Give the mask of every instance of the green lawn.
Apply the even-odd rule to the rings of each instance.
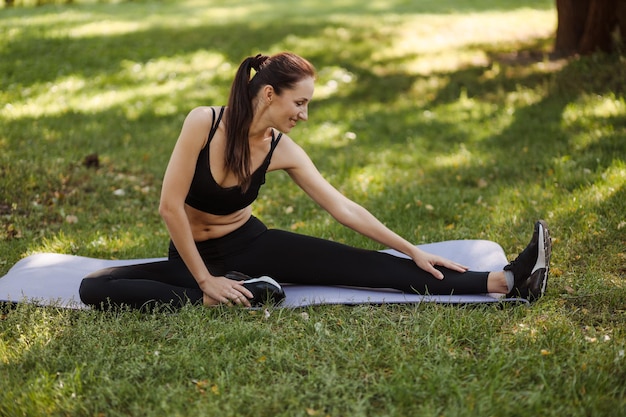
[[[338,189],[370,210],[393,229],[415,243],[468,238],[497,240],[511,259],[527,244],[535,218],[546,218],[553,235],[553,263],[548,295],[530,307],[370,306],[251,311],[235,308],[186,308],[178,313],[96,312],[22,306],[1,308],[0,322],[0,416],[179,416],[202,415],[251,416],[626,416],[626,58],[622,55],[564,59],[549,58],[557,18],[552,0],[337,1],[333,2],[277,0],[82,2],[69,6],[17,7],[0,11],[0,276],[22,257],[42,251],[117,259],[166,255],[168,236],[157,210],[162,174],[186,113],[196,105],[224,105],[236,66],[248,55],[290,50],[309,58],[320,72],[308,122],[291,133]],[[380,247],[335,223],[281,173],[272,173],[254,210],[266,224],[370,248]],[[98,154],[100,168],[85,167],[85,157]]]

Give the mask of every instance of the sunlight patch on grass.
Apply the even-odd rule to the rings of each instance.
[[[121,35],[147,29],[149,26],[148,22],[144,21],[114,21],[109,19],[100,21],[87,23],[70,29],[68,35],[72,38],[83,38]]]
[[[56,327],[59,323],[51,323],[46,320],[47,312],[41,311],[39,319],[35,322],[31,322],[26,324],[18,323],[13,330],[15,344],[10,348],[3,343],[0,347],[0,362],[7,364],[19,362],[22,357],[29,354],[29,351],[35,347],[46,345],[51,339],[56,331]]]
[[[391,47],[379,50],[373,55],[373,60],[380,62],[401,58],[397,69],[410,73],[425,75],[437,72],[450,71],[466,66],[488,65],[489,59],[482,46],[494,43],[527,41],[551,36],[554,30],[555,21],[554,10],[545,11],[525,9],[511,12],[492,12],[465,14],[437,15],[426,15],[420,14],[409,17],[392,17],[389,23],[395,42]]]
[[[612,165],[603,172],[600,179],[590,186],[574,193],[573,200],[585,206],[590,207],[596,206],[613,197],[618,191],[626,186],[626,163],[616,159]]]
[[[212,22],[215,24],[226,24],[241,20],[249,21],[254,18],[266,18],[270,16],[276,17],[275,11],[276,5],[274,4],[262,2],[243,2],[243,4],[234,4],[229,1],[219,1],[193,0],[186,2],[188,13],[184,14],[184,19],[191,25],[204,25],[208,22]],[[179,14],[178,19],[182,18]]]
[[[467,48],[468,49],[449,50],[434,54],[421,55],[421,56],[412,60],[407,60],[402,69],[410,73],[422,75],[428,75],[433,73],[450,72],[464,67],[487,66],[490,61],[487,55],[484,51],[479,49]]]
[[[89,82],[83,77],[73,75],[66,77],[62,77],[51,83],[39,84],[35,84],[30,87],[20,91],[20,98],[6,103],[0,112],[0,115],[10,120],[15,120],[26,117],[30,117],[35,118],[50,115],[61,114],[72,108],[68,101],[73,97],[77,97]]]
[[[83,87],[90,81],[81,77],[73,75],[61,79],[54,83],[50,83],[35,85],[29,90],[37,92],[22,102],[8,103],[3,109],[2,115],[10,120],[17,120],[21,118],[35,118],[59,115],[72,111],[88,113],[102,111],[123,103],[127,106],[131,106],[130,101],[135,97],[144,97],[149,93],[154,96],[155,92],[152,88],[148,93],[144,88],[133,91],[129,90],[97,91],[93,85],[87,91],[83,91]]]
[[[14,40],[15,39],[17,39],[22,35],[23,31],[21,28],[17,27],[6,27],[3,31],[3,38],[1,42],[4,43],[8,43]]]
[[[472,154],[465,145],[461,143],[457,150],[447,155],[437,155],[434,159],[434,166],[441,168],[456,168],[468,166],[472,164],[474,158]]]
[[[182,9],[173,4],[166,2],[139,2],[135,4],[127,1],[120,1],[107,4],[97,4],[90,8],[59,8],[56,13],[33,14],[28,16],[28,20],[17,18],[9,18],[0,23],[0,27],[19,28],[18,33],[25,33],[25,23],[29,26],[45,26],[49,28],[46,32],[46,38],[67,38],[78,39],[99,38],[103,36],[118,36],[145,31],[159,27],[179,27],[183,19],[186,27],[202,26],[210,22],[218,24],[227,24],[254,16],[261,12],[268,12],[268,6],[263,4],[249,4],[237,6],[230,5],[218,6],[214,4],[209,6],[206,2],[188,2],[187,7]]]
[[[417,163],[418,153],[415,147],[410,144],[390,147],[384,150],[374,151],[361,156],[354,155],[352,159],[358,158],[360,162],[372,161],[356,169],[353,163],[349,172],[349,179],[341,181],[341,187],[348,195],[358,198],[373,198],[381,195],[391,188],[401,190],[406,192],[407,188],[412,187],[424,176],[422,169],[424,165]],[[390,200],[388,204],[396,204],[395,200]]]
[[[455,50],[474,45],[481,45],[519,41],[527,41],[531,39],[546,37],[552,35],[554,29],[555,17],[554,11],[545,11],[526,9],[525,11],[503,12],[490,12],[466,14],[438,15],[418,15],[395,22],[395,34],[400,36],[396,39],[395,48],[391,52],[404,56],[409,50],[420,54],[436,53],[444,50]]]
[[[379,192],[384,184],[383,171],[385,170],[378,166],[369,165],[361,169],[353,175],[350,182],[353,183],[356,189],[360,190],[362,196],[366,196],[371,193],[375,194]]]
[[[330,122],[326,122],[321,124],[314,134],[311,135],[306,138],[306,142],[317,146],[322,145],[329,148],[340,148],[344,146],[352,140],[352,136],[348,134],[342,126],[338,124]]]
[[[181,55],[169,57],[161,57],[152,59],[146,63],[127,61],[122,61],[122,76],[127,76],[137,82],[147,82],[158,83],[166,80],[175,78],[180,75],[185,75],[192,77],[211,78],[219,74],[228,73],[232,70],[232,65],[226,61],[223,54],[201,50],[185,55]]]
[[[356,86],[357,83],[356,76],[346,69],[341,67],[333,66],[329,66],[318,69],[314,95],[314,99],[317,100],[326,99],[341,93],[345,95],[351,90],[348,86]]]
[[[198,51],[187,55],[153,59],[145,63],[123,60],[119,72],[112,75],[101,75],[88,79],[78,75],[63,76],[52,82],[35,84],[20,92],[20,97],[4,105],[0,112],[0,115],[10,120],[58,115],[71,111],[78,113],[94,113],[108,110],[117,107],[122,108],[128,117],[133,120],[143,113],[149,111],[158,115],[172,114],[179,111],[168,98],[196,92],[206,96],[206,90],[214,78],[230,73],[231,66],[222,55],[205,51]]]
[[[0,20],[0,27],[14,28],[18,28],[22,30],[34,27],[41,26],[48,28],[57,26],[61,26],[86,22],[91,22],[94,18],[94,13],[87,13],[72,9],[59,9],[54,13],[29,14],[25,16],[18,15],[14,17],[3,16],[3,19]],[[12,12],[12,10],[4,9],[3,13]],[[46,31],[47,34],[52,33],[51,31]],[[17,12],[20,9],[12,9]]]
[[[97,232],[85,241],[76,239],[61,230],[54,237],[44,237],[41,241],[33,242],[30,248],[25,254],[27,256],[39,253],[53,253],[76,254],[80,253],[89,256],[94,254],[107,253],[107,258],[116,259],[116,255],[124,258],[133,256],[128,254],[135,253],[137,249],[147,245],[146,237],[129,228],[128,230],[122,230],[118,227],[114,227],[108,236]],[[88,222],[84,217],[79,222],[83,221]],[[143,257],[148,255],[143,254],[137,257]]]
[[[626,103],[623,98],[617,98],[612,94],[603,96],[595,95],[584,95],[574,102],[568,104],[563,111],[562,118],[564,127],[571,132],[569,140],[574,150],[581,151],[595,144],[599,144],[605,138],[611,135],[615,134],[613,124],[608,121],[609,118],[626,118]]]
[[[54,236],[43,238],[41,242],[36,242],[38,243],[26,254],[29,255],[46,252],[55,253],[63,253],[68,254],[77,252],[78,248],[76,241],[61,231]]]
[[[618,98],[612,93],[607,95],[584,95],[576,101],[568,104],[563,113],[563,121],[567,124],[571,124],[588,117],[595,117],[606,118],[614,116],[626,116],[626,101],[622,98]]]
[[[546,97],[546,91],[536,88],[530,88],[517,85],[515,90],[508,93],[506,97],[507,110],[506,111],[511,114],[514,112],[524,108],[538,103]]]
[[[509,205],[520,207],[534,207],[539,213],[540,209],[550,222],[562,222],[569,217],[580,224],[570,224],[571,227],[581,230],[581,234],[587,234],[600,229],[605,226],[599,221],[603,216],[601,207],[616,196],[619,192],[626,188],[626,164],[618,158],[597,177],[589,171],[577,166],[568,158],[555,162],[556,178],[576,177],[577,181],[583,181],[577,178],[587,178],[587,185],[582,185],[571,191],[561,190],[563,195],[558,199],[559,203],[554,205],[541,207],[537,202],[550,198],[555,198],[558,192],[557,190],[549,191],[541,184],[521,190],[514,188],[508,188],[500,193],[501,208],[505,211]],[[614,218],[604,217],[603,222],[618,228],[619,222],[623,220],[619,213],[613,213]],[[558,166],[564,164],[568,166],[565,170]],[[583,238],[579,235],[576,239]]]

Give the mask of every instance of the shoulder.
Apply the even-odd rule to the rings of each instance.
[[[214,114],[216,118],[221,108],[222,107],[206,106],[200,106],[191,110],[187,115],[185,119],[185,124],[192,124],[197,125],[197,124],[210,126],[213,122]]]
[[[214,113],[216,118],[218,117],[221,107],[214,107],[204,106],[192,109],[185,118],[181,132],[180,139],[189,140],[196,142],[205,143],[214,121]]]
[[[290,137],[285,134],[275,130],[274,133],[276,138],[280,135],[280,140],[276,147],[275,151],[272,157],[272,162],[270,166],[271,171],[280,169],[284,170],[288,170],[300,167],[304,164],[310,164],[310,159],[305,150]]]
[[[273,131],[274,137],[280,142],[278,142],[276,151],[282,154],[287,153],[297,152],[301,151],[304,152],[300,146],[286,134],[283,133],[274,129]]]

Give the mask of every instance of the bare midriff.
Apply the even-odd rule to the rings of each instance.
[[[190,225],[194,241],[199,242],[222,237],[234,231],[243,225],[250,217],[252,213],[251,207],[249,206],[230,214],[224,215],[215,215],[198,210],[186,204],[185,209]]]

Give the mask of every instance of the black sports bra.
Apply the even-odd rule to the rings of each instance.
[[[192,207],[203,212],[218,215],[225,215],[233,213],[248,206],[257,198],[260,188],[265,182],[265,176],[273,153],[283,133],[274,138],[273,132],[270,151],[261,165],[251,175],[251,182],[249,187],[244,193],[240,186],[222,187],[215,181],[210,169],[209,149],[211,141],[221,121],[224,111],[224,107],[222,107],[216,121],[215,109],[213,109],[213,121],[206,145],[200,151],[196,164],[195,172],[185,203]]]

